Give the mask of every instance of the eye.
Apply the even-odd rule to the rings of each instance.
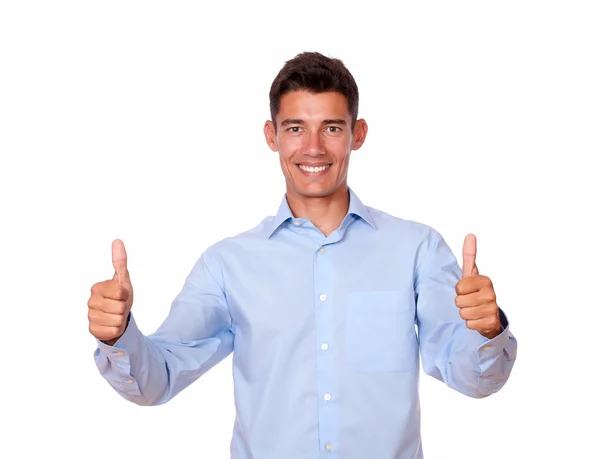
[[[298,126],[294,126],[289,128],[286,130],[293,133],[297,133],[300,132],[300,127]]]
[[[328,126],[326,129],[331,133],[340,132],[341,130],[342,129],[336,126]]]

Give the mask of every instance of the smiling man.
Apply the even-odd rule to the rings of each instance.
[[[341,61],[315,53],[302,53],[286,63],[273,82],[270,93],[271,120],[265,122],[264,133],[269,148],[278,153],[287,188],[277,213],[246,232],[223,240],[206,249],[192,269],[162,326],[147,337],[138,330],[132,313],[133,293],[124,245],[119,239],[112,243],[113,278],[94,285],[88,304],[89,330],[98,341],[94,356],[100,372],[119,394],[138,405],[164,404],[233,352],[233,369],[236,415],[230,449],[232,459],[290,459],[329,458],[352,459],[422,459],[418,383],[420,362],[424,372],[469,397],[482,398],[500,390],[508,379],[516,357],[517,343],[499,306],[491,279],[478,273],[475,236],[466,235],[461,268],[441,234],[425,224],[402,219],[363,204],[346,182],[351,152],[360,148],[367,136],[367,123],[358,117],[358,90],[353,78]]]
[[[360,148],[367,134],[367,123],[356,118],[359,91],[350,84],[350,79],[340,82],[340,87],[348,85],[343,94],[334,88],[319,92],[288,77],[289,70],[276,78],[271,91],[271,109],[272,119],[265,123],[264,131],[267,142],[272,150],[279,153],[281,167],[286,179],[287,201],[294,215],[307,217],[314,226],[327,236],[338,227],[348,210],[349,192],[347,184],[347,174],[351,151]],[[350,108],[350,99],[355,105]]]

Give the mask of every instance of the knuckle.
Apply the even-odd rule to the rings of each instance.
[[[122,315],[118,315],[120,316],[115,317],[114,322],[114,326],[118,328],[122,326],[124,322],[124,319]]]
[[[102,298],[106,297],[109,290],[106,281],[102,282],[100,282],[96,284],[92,287],[92,297],[98,298]]]
[[[102,300],[101,297],[95,296],[91,296],[87,303],[89,309],[101,309]]]
[[[93,285],[91,288],[91,292],[94,294],[101,295],[105,288],[106,282],[107,281],[102,281],[94,284]]]
[[[104,339],[103,335],[100,329],[94,324],[90,324],[89,327],[89,332],[95,337],[99,339]]]
[[[126,308],[126,303],[123,301],[122,301],[117,304],[116,309],[117,314],[121,314],[121,315],[125,314]]]
[[[487,286],[482,289],[482,299],[487,302],[493,302],[495,299],[495,293],[492,287]]]
[[[116,291],[116,299],[122,301],[126,301],[128,296],[128,293],[126,289],[121,286],[119,286]]]

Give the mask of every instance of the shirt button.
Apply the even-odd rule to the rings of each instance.
[[[120,351],[113,353],[118,356],[123,356],[124,354],[124,352],[123,351]]]
[[[325,351],[326,350],[328,349],[328,345],[327,343],[323,343],[321,346],[321,349]]]
[[[301,224],[301,222],[297,220],[292,223],[296,226],[300,226]]]
[[[127,383],[131,384],[135,381],[133,379],[129,379],[128,378]]]
[[[319,298],[320,298],[321,301],[325,301],[327,299],[327,295],[323,294],[321,294]]]
[[[329,401],[331,399],[331,395],[329,394],[325,394],[324,396],[324,400]]]
[[[319,252],[325,252],[325,248],[324,247],[320,247]]]
[[[484,345],[483,350],[486,351],[490,350],[490,346],[485,346]]]
[[[333,449],[333,445],[329,443],[328,442],[325,446],[326,450],[331,451]]]

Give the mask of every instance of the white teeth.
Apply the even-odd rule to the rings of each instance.
[[[309,166],[299,165],[300,169],[307,172],[314,173],[321,172],[328,168],[331,165],[328,165],[316,167]]]

